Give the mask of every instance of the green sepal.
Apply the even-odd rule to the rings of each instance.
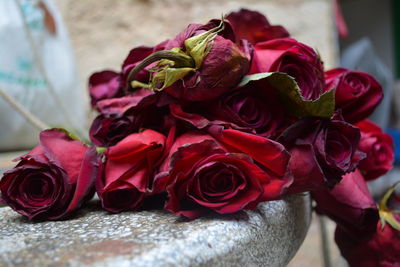
[[[224,29],[224,22],[222,19],[221,22],[218,26],[198,35],[189,38],[184,41],[184,45],[187,52],[194,60],[196,69],[200,68],[204,58],[208,54],[212,47],[210,43],[215,37],[218,33]]]
[[[74,131],[65,129],[66,128],[58,127],[52,127],[51,129],[57,130],[63,132],[68,135],[68,137],[72,139],[73,140],[74,140],[78,141],[83,142]]]
[[[396,187],[400,182],[396,182],[393,186],[390,187],[383,197],[378,206],[380,219],[381,220],[382,228],[383,229],[387,223],[393,228],[399,231],[400,231],[400,223],[394,216],[395,213],[399,213],[399,211],[397,210],[391,210],[387,205],[387,203],[389,199],[393,193]]]
[[[276,90],[279,96],[281,104],[293,115],[299,118],[309,116],[325,118],[329,118],[333,115],[335,107],[335,99],[334,90],[331,90],[324,93],[316,100],[305,100],[301,94],[301,91],[294,78],[284,73],[276,72],[272,72],[268,73],[259,73],[245,76],[238,86],[244,86],[253,82],[266,82]]]
[[[107,147],[96,147],[96,152],[101,155],[102,154],[107,150]]]
[[[196,70],[192,67],[186,67],[187,63],[191,61],[190,56],[186,55],[180,48],[174,48],[168,51],[171,53],[182,58],[186,58],[185,62],[174,61],[169,59],[161,59],[154,67],[148,70],[152,73],[150,80],[151,81],[147,84],[134,80],[131,83],[132,88],[145,88],[156,91],[160,91],[169,86],[170,86],[177,81],[184,78],[187,74]]]

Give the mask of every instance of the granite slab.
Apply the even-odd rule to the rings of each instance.
[[[283,200],[261,203],[256,211],[244,211],[229,215],[211,215],[191,221],[172,215],[165,211],[147,211],[112,214],[100,209],[97,202],[92,201],[71,220],[51,222],[31,222],[7,207],[0,208],[0,266],[162,266],[286,266],[304,240],[310,223],[311,213],[311,202],[308,195],[292,195]]]

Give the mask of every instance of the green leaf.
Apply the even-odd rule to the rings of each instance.
[[[386,223],[387,223],[392,227],[397,230],[400,231],[400,222],[395,218],[393,214],[400,212],[396,210],[392,210],[387,207],[387,203],[389,199],[393,193],[396,187],[400,182],[398,182],[389,188],[389,189],[385,194],[380,202],[378,206],[379,210],[379,214],[382,225],[382,229],[384,227]]]
[[[335,106],[334,90],[331,90],[324,93],[316,100],[306,100],[302,97],[300,89],[295,80],[290,76],[284,73],[276,72],[272,72],[270,73],[259,73],[245,76],[240,83],[239,86],[244,86],[253,82],[257,82],[261,83],[265,82],[277,90],[281,102],[288,111],[293,115],[297,117],[304,117],[309,116],[329,118],[333,115]]]

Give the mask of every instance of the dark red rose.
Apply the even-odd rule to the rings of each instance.
[[[307,100],[313,100],[318,99],[323,92],[325,87],[323,65],[317,53],[312,48],[293,39],[289,38],[281,38],[259,43],[254,46],[255,49],[250,73],[271,72],[283,72],[293,77],[300,87],[303,98]]]
[[[355,125],[356,127],[360,128],[361,134],[361,138],[359,148],[362,151],[366,153],[366,158],[361,161],[359,167],[364,176],[366,180],[372,180],[377,178],[383,175],[393,168],[394,154],[394,147],[393,140],[391,136],[383,132],[381,128],[372,122],[367,120],[365,120],[360,122]]]
[[[120,86],[120,77],[119,73],[108,70],[97,72],[92,74],[89,79],[89,92],[91,100],[91,104],[94,108],[98,101],[119,96],[122,92]]]
[[[131,94],[123,97],[103,100],[98,102],[97,108],[101,113],[92,123],[89,133],[91,141],[98,146],[111,146],[115,144],[131,133],[139,131],[142,128],[150,128],[156,130],[163,130],[164,122],[164,117],[167,113],[167,107],[157,107],[156,104],[158,98],[153,91],[145,89],[140,89],[135,91]]]
[[[155,169],[159,164],[164,151],[165,141],[165,136],[152,130],[146,130],[139,133],[134,133],[126,137],[115,145],[107,149],[105,153],[105,161],[102,167],[99,177],[96,182],[96,190],[104,209],[115,213],[128,210],[137,210],[142,204],[145,197],[147,196],[152,185]]]
[[[225,30],[218,34],[208,45],[209,50],[203,59],[201,65],[194,72],[190,73],[181,80],[176,82],[170,87],[166,89],[168,93],[177,98],[190,101],[201,101],[213,99],[219,96],[231,88],[235,86],[248,71],[250,66],[250,49],[246,44],[243,53],[241,48],[235,44],[234,34],[232,35],[229,23],[225,22]],[[188,38],[197,36],[218,25],[219,21],[212,21],[205,25],[200,25],[195,29],[189,26],[183,33]],[[183,35],[181,33],[178,38]]]
[[[317,204],[316,211],[321,214],[324,214],[328,216],[337,223],[348,228],[355,228],[361,230],[374,230],[379,217],[377,206],[369,191],[366,183],[360,171],[357,168],[355,171],[344,175],[340,183],[335,186],[332,190],[319,190],[312,192],[312,196]]]
[[[285,111],[280,103],[276,91],[268,83],[258,80],[241,87],[234,88],[214,101],[184,104],[171,104],[170,109],[173,116],[190,123],[199,129],[202,129],[213,124],[219,124],[228,125],[232,128],[244,131],[256,133],[259,135],[270,138],[276,137],[289,125],[291,118]]]
[[[341,109],[345,120],[351,123],[355,123],[368,117],[372,113],[383,98],[382,86],[370,75],[364,72],[354,71],[342,68],[337,68],[328,71],[325,73],[326,83],[326,90],[335,89],[335,105],[337,109]]]
[[[387,223],[383,226],[380,220],[376,225],[375,231],[363,231],[365,232],[354,231],[338,225],[335,232],[335,240],[343,257],[347,260],[348,264],[352,267],[370,267],[381,266],[386,267],[399,266],[400,262],[400,231],[393,228]],[[399,214],[394,214],[395,218],[400,222],[400,218]]]
[[[274,39],[281,38],[289,37],[289,34],[285,28],[279,25],[271,25],[268,21],[266,17],[262,14],[258,12],[245,9],[242,9],[237,12],[233,12],[229,14],[226,18],[231,24],[234,31],[238,38],[247,40],[253,44]]]
[[[94,190],[93,184],[97,173],[97,169],[99,162],[97,154],[94,148],[90,148],[77,141],[71,139],[65,132],[58,130],[46,130],[40,133],[40,144],[27,154],[17,159],[20,161],[15,168],[5,173],[0,182],[0,189],[3,201],[13,209],[19,213],[31,219],[42,219],[55,220],[65,218],[74,211],[81,207],[82,204],[93,196]]]
[[[339,182],[344,174],[354,171],[358,164],[363,158],[365,154],[358,150],[360,135],[359,129],[344,121],[337,114],[331,119],[312,120],[308,118],[300,120],[286,130],[278,141],[282,142],[287,148],[291,154],[289,167],[294,177],[294,181],[289,191],[293,193],[298,192],[320,190],[327,188],[331,188]]]
[[[256,146],[256,150],[263,150],[263,155],[255,151],[254,155],[241,153],[236,153],[237,148],[228,149],[225,145],[223,146],[210,136],[201,133],[189,132],[178,138],[173,145],[169,155],[161,169],[167,173],[169,182],[167,188],[169,199],[165,208],[176,214],[182,215],[191,219],[196,218],[207,210],[211,210],[220,213],[232,213],[244,209],[254,209],[260,201],[275,200],[280,197],[290,181],[277,175],[274,171],[281,172],[281,166],[285,164],[284,173],[287,169],[288,155],[279,144],[264,138],[261,143],[257,136],[246,139],[242,145],[252,144],[246,148],[252,151]],[[236,137],[242,141],[241,134],[230,136],[228,132],[225,140],[229,141]],[[275,165],[272,172],[264,170],[269,166]],[[269,147],[269,150],[264,150],[263,147]],[[260,161],[259,165],[254,161]]]
[[[235,44],[235,37],[229,22],[225,21],[223,24],[220,20],[212,20],[207,25],[192,24],[187,27],[183,32],[179,34],[172,40],[167,42],[163,51],[159,51],[146,58],[143,62],[130,72],[127,80],[134,81],[132,86],[137,87],[146,87],[157,91],[164,90],[172,96],[180,100],[195,101],[200,101],[214,99],[236,85],[249,70],[251,54],[251,47],[246,41],[239,45]],[[148,84],[138,83],[136,77],[139,70],[148,68],[152,65],[153,73]]]

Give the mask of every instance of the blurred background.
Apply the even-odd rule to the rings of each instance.
[[[400,2],[395,0],[217,0],[67,0],[0,0],[0,88],[12,96],[20,104],[49,125],[69,127],[84,136],[93,115],[89,108],[89,99],[87,95],[87,80],[92,72],[107,69],[119,71],[121,64],[131,48],[141,45],[153,45],[172,37],[191,23],[204,23],[211,19],[241,8],[256,10],[266,15],[271,24],[282,24],[293,37],[316,49],[322,57],[326,69],[341,66],[364,71],[374,76],[383,85],[385,100],[371,118],[394,137],[396,148],[400,147]],[[17,153],[9,151],[27,150],[36,144],[38,131],[28,123],[6,102],[0,98],[0,160],[0,172],[10,166],[10,159]],[[302,247],[289,266],[322,266],[318,223],[314,222]],[[378,197],[388,185],[398,178],[400,171],[396,168],[385,177],[370,185],[374,195]],[[331,261],[333,266],[345,266],[332,240],[330,240]],[[327,224],[329,235],[333,236],[334,224]],[[398,148],[396,154],[397,162],[400,158]]]

